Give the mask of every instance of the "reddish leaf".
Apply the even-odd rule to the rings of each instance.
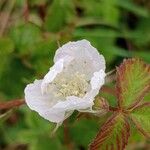
[[[144,63],[142,60],[132,58],[134,59],[129,59],[124,61],[117,69],[116,94],[117,92],[118,103],[119,107],[127,107],[132,108],[138,104],[143,98],[145,95],[150,89],[150,65]]]
[[[125,117],[121,114],[114,114],[112,117],[107,120],[101,128],[99,132],[90,146],[90,150],[123,150],[125,147],[128,141],[128,139],[130,132],[130,128],[128,123]]]

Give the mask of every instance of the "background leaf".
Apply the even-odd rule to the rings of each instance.
[[[121,6],[120,7],[125,9],[129,11],[134,13],[143,17],[148,17],[148,11],[145,9],[139,6],[134,4],[131,0],[127,0],[125,1],[123,0],[119,0],[117,4],[119,5],[117,6]]]
[[[14,45],[12,40],[10,38],[6,37],[7,38],[0,38],[0,61],[1,59],[0,64],[0,75],[3,71],[5,67],[6,68],[8,64],[8,60],[14,49]]]
[[[14,27],[10,32],[9,34],[11,39],[12,39],[15,44],[15,48],[20,54],[24,55],[30,53],[34,52],[33,51],[32,49],[41,39],[40,34],[41,34],[40,30],[36,25],[29,23],[28,24],[24,24],[19,26]]]
[[[71,134],[71,136],[73,140],[74,141],[80,145],[87,148],[87,147],[90,142],[93,137],[94,139],[94,137],[98,130],[98,127],[99,123],[94,121],[91,117],[91,119],[84,119],[83,117],[83,119],[76,121],[71,128],[70,132]],[[86,127],[85,124],[88,124]],[[81,135],[85,135],[86,136],[81,136]]]

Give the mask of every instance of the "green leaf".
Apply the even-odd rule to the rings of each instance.
[[[55,52],[55,51],[57,48],[58,47],[56,42],[55,42],[50,39],[46,40],[43,40],[36,45],[35,46],[33,49],[34,53],[32,53],[32,57],[30,61],[30,62],[38,75],[41,74],[39,75],[43,75],[48,72],[47,71],[52,64],[53,66],[53,59]]]
[[[99,38],[113,38],[120,37],[122,36],[120,32],[119,34],[119,32],[108,28],[106,29],[102,28],[98,29],[91,29],[93,30],[78,28],[80,29],[75,30],[74,35],[76,37],[82,37],[80,36],[85,37],[89,37],[96,38],[94,37]]]
[[[149,63],[150,63],[150,60],[149,53],[150,55],[149,51],[144,51],[140,50],[142,51],[132,51],[131,53],[132,57],[136,57],[141,58],[145,61]]]
[[[134,3],[130,0],[118,0],[117,3],[117,5],[121,7],[121,8],[125,8],[124,9],[134,13],[140,16],[144,17],[148,17],[148,11],[142,7],[139,6]]]
[[[55,137],[51,138],[53,137],[50,138],[45,136],[41,136],[41,138],[40,136],[35,146],[35,150],[39,150],[48,149],[57,150],[62,149],[60,150],[65,150],[64,145],[63,146],[58,138],[53,138]]]
[[[64,146],[61,143],[61,142],[58,137],[50,137],[50,131],[47,131],[47,133],[44,132],[43,135],[41,130],[41,134],[36,133],[35,131],[31,130],[27,129],[29,130],[24,130],[20,132],[19,141],[19,142],[28,144],[29,150],[36,150],[51,149],[58,150],[62,148]]]
[[[11,53],[12,53],[14,49],[14,45],[11,39],[7,38],[0,38],[0,61],[1,59],[0,64],[0,74],[3,72],[6,67],[7,64],[8,66],[9,57]]]
[[[53,130],[54,126],[54,124],[49,122],[49,121],[46,120],[39,116],[38,113],[31,111],[27,111],[29,112],[26,112],[25,120],[28,127],[36,132],[36,134],[48,133],[46,132],[50,131],[49,132]],[[42,129],[42,130],[39,129],[43,128]]]
[[[49,8],[48,6],[48,12],[46,16],[45,22],[45,26],[46,30],[51,32],[55,32],[59,31],[65,27],[68,22],[72,21],[74,13],[73,8],[72,2],[70,1],[71,2],[64,0],[55,0],[54,2],[53,0],[52,6],[51,4]]]
[[[130,131],[131,131],[130,135],[131,135],[129,139],[129,143],[136,143],[134,142],[138,143],[142,141],[145,141],[146,139],[143,135],[142,136],[140,132],[137,132],[137,129],[135,125],[134,125],[129,126],[131,127]],[[128,144],[127,148],[129,145],[129,147],[133,145],[132,144]],[[128,149],[126,150],[132,150],[130,149],[132,148]]]
[[[107,23],[116,25],[118,23],[119,19],[119,14],[120,16],[119,9],[115,6],[118,1],[119,0],[110,0],[112,1],[108,0],[102,0],[102,4],[101,4],[103,8],[106,8],[101,10],[103,10],[102,13],[103,18],[104,22],[108,22]]]
[[[65,22],[65,12],[63,6],[61,5],[60,4],[59,0],[55,0],[52,5],[53,6],[49,7],[48,15],[46,17],[46,21],[45,26],[48,31],[58,31],[64,26]],[[56,10],[58,11],[55,11]]]
[[[140,22],[138,23],[136,29],[134,31],[130,31],[130,33],[131,39],[132,37],[134,38],[133,43],[139,47],[148,45],[150,42],[150,33],[149,35],[150,31],[150,27],[149,29],[150,25],[150,17],[148,18],[144,18],[138,21]]]
[[[14,45],[11,39],[7,38],[0,38],[0,55],[7,55],[11,53],[11,51],[12,53],[14,49]]]
[[[137,107],[132,111],[131,116],[131,117],[133,121],[137,127],[138,130],[145,136],[150,138],[150,121],[149,117],[150,113],[150,102],[147,102]]]
[[[48,1],[46,0],[30,0],[30,4],[31,6],[36,5],[41,5],[46,3]]]
[[[1,91],[6,95],[6,97],[10,99],[18,97],[22,97],[23,92],[25,85],[25,83],[23,81],[24,78],[28,78],[33,76],[33,71],[29,70],[24,66],[22,64],[19,59],[13,59],[12,56],[9,60],[8,67],[6,68],[5,66],[5,71],[4,69],[3,73],[0,78],[0,84],[1,82],[0,87]],[[8,88],[9,87],[11,88]]]
[[[16,50],[20,53],[23,54],[27,54],[32,53],[32,48],[37,44],[38,44],[39,41],[41,41],[41,32],[39,28],[36,25],[29,23],[28,24],[20,25],[11,29],[10,34],[11,39],[14,41]]]
[[[133,107],[141,101],[150,88],[150,65],[144,63],[142,60],[136,59],[132,58],[134,59],[123,60],[125,61],[117,68],[117,81],[116,90],[118,101],[119,108],[120,107],[127,107],[131,108]]]
[[[112,117],[107,120],[101,128],[99,132],[94,140],[90,146],[90,150],[104,150],[109,149],[114,150],[118,149],[119,150],[123,150],[125,147],[128,141],[129,133],[130,135],[130,128],[128,123],[126,119],[123,115],[119,114],[114,114]]]
[[[150,100],[150,92],[145,96],[143,101],[145,102],[149,102]]]
[[[70,132],[71,134],[72,140],[77,144],[75,145],[80,145],[84,147],[85,147],[86,150],[87,148],[87,147],[90,142],[93,137],[94,139],[94,137],[98,130],[97,131],[98,127],[98,124],[99,126],[98,122],[97,122],[93,119],[83,119],[76,121],[71,128]],[[82,136],[80,135],[85,135],[86,133],[86,136]]]

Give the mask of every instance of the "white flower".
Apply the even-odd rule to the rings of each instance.
[[[104,83],[105,73],[105,60],[103,56],[98,53],[97,49],[91,46],[90,42],[86,40],[82,40],[75,42],[70,42],[64,45],[57,50],[54,59],[54,64],[49,71],[42,80],[37,80],[33,83],[28,85],[25,89],[25,99],[27,104],[32,110],[36,111],[43,117],[51,122],[60,123],[62,122],[73,113],[74,110],[88,112],[92,111],[93,102],[96,95],[98,94],[101,87]]]

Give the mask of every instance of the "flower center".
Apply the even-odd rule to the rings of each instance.
[[[57,77],[56,78],[53,82],[53,85],[54,83],[57,87],[58,91],[56,94],[56,96],[61,96],[65,97],[70,96],[74,96],[83,97],[86,93],[88,89],[88,85],[89,85],[87,80],[84,74],[79,74],[78,72],[73,75],[70,76],[72,77],[67,78]]]

